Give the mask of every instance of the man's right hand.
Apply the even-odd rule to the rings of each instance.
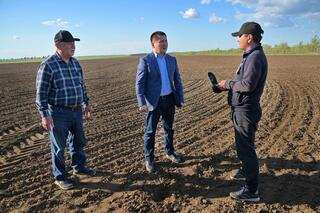
[[[54,125],[52,117],[42,117],[42,119],[41,123],[43,128],[49,131],[49,130],[53,130],[51,129],[55,126]]]
[[[220,83],[218,85],[219,89],[222,91],[227,91],[227,81],[225,80],[224,80],[220,81]]]
[[[145,105],[140,107],[139,108],[139,112],[147,112],[148,110],[147,106]]]

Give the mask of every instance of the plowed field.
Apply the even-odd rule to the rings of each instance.
[[[178,59],[184,84],[185,106],[176,112],[175,123],[175,146],[177,151],[185,156],[185,163],[178,165],[170,162],[165,158],[162,144],[163,132],[160,124],[156,140],[156,160],[161,169],[160,174],[154,175],[146,173],[143,161],[143,129],[144,115],[138,113],[134,87],[136,69],[138,58],[134,57],[101,60],[81,61],[85,72],[87,88],[94,111],[94,119],[85,123],[88,144],[86,150],[88,157],[88,165],[99,172],[95,178],[81,178],[71,177],[78,183],[75,190],[63,191],[56,187],[51,176],[50,146],[47,135],[40,125],[40,120],[35,107],[35,79],[38,63],[18,64],[0,64],[0,177],[8,188],[8,195],[0,197],[0,212],[15,211],[112,211],[165,212],[170,211],[239,212],[280,211],[305,212],[320,211],[320,63],[319,56],[269,56],[269,73],[262,101],[263,114],[256,137],[257,152],[260,160],[261,183],[260,190],[263,200],[257,204],[237,203],[229,198],[229,192],[237,189],[244,183],[230,180],[229,176],[233,170],[239,167],[233,141],[234,135],[225,93],[213,94],[207,80],[207,71],[214,71],[219,79],[232,77],[241,57],[181,56]],[[66,153],[67,165],[71,161]]]

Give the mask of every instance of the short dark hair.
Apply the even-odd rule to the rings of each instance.
[[[156,31],[152,33],[150,37],[150,38],[151,43],[153,39],[156,35],[157,37],[160,36],[166,36],[166,34],[164,32],[160,31]]]
[[[262,39],[262,35],[260,34],[252,34],[253,37],[253,41],[256,43],[260,43],[261,39]]]

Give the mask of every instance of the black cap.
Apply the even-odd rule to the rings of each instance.
[[[54,40],[55,43],[60,42],[67,42],[80,41],[80,39],[78,38],[74,38],[70,32],[65,30],[61,30],[55,35]]]
[[[237,36],[242,36],[240,35],[245,34],[260,35],[264,33],[264,32],[259,24],[255,22],[247,22],[243,24],[238,32],[231,33],[231,35],[236,37]]]

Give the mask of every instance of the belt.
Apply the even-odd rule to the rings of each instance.
[[[167,99],[171,97],[172,97],[173,93],[171,93],[168,95],[160,96],[160,99]]]
[[[82,106],[78,105],[74,106],[61,106],[57,105],[56,107],[58,107],[63,108],[68,110],[77,111],[82,110]]]

